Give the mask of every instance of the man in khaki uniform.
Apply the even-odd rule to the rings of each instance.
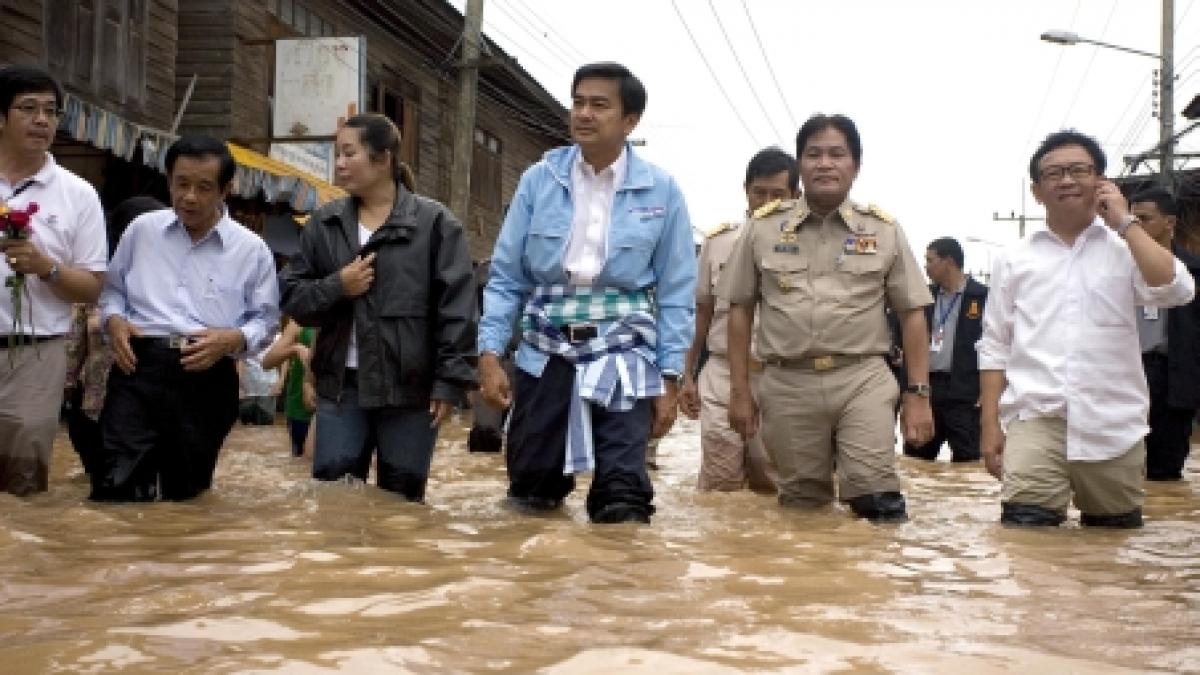
[[[847,199],[861,162],[861,142],[853,122],[844,116],[814,115],[800,129],[796,143],[805,198],[769,204],[758,210],[737,243],[723,273],[718,296],[730,303],[728,338],[731,373],[730,424],[747,439],[759,430],[758,407],[749,392],[749,349],[752,318],[759,309],[758,352],[766,365],[759,388],[763,443],[771,449],[779,475],[779,500],[783,505],[820,506],[834,499],[833,471],[836,465],[839,498],[858,515],[876,522],[903,521],[908,517],[895,466],[893,407],[900,390],[885,361],[890,346],[884,307],[887,302],[899,315],[909,383],[904,395],[902,415],[905,439],[916,445],[930,440],[933,430],[928,381],[928,335],[923,308],[933,301],[901,227],[876,207],[863,207]]]
[[[685,358],[685,369],[680,399],[681,410],[687,416],[701,421],[702,458],[698,482],[699,490],[736,491],[748,486],[752,491],[775,493],[775,471],[759,436],[744,440],[728,423],[728,408],[730,384],[727,351],[727,325],[728,303],[715,298],[720,274],[736,241],[744,230],[742,223],[724,223],[707,235],[700,253],[696,299],[697,304],[696,327],[692,345]],[[793,157],[776,146],[758,152],[749,162],[744,185],[750,214],[772,200],[792,199],[798,196],[798,167]],[[756,387],[762,368],[761,361],[751,358],[752,387]],[[696,382],[697,361],[706,349],[709,355]]]

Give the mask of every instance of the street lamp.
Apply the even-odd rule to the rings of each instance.
[[[986,248],[986,270],[980,275],[989,280],[992,270],[992,252],[993,248],[1005,248],[1004,244],[988,239],[976,236],[967,236],[963,240],[970,243],[983,244]]]
[[[1107,43],[1082,37],[1070,31],[1054,30],[1043,32],[1040,37],[1043,41],[1067,46],[1084,43],[1153,58],[1160,62],[1159,82],[1160,122],[1158,150],[1160,154],[1160,181],[1170,192],[1174,190],[1173,178],[1174,114],[1173,90],[1174,80],[1173,63],[1174,21],[1174,0],[1162,0],[1161,53],[1154,53]]]

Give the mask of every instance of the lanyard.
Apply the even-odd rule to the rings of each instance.
[[[962,295],[962,291],[954,294],[953,298],[950,303],[946,306],[945,310],[939,313],[938,319],[935,325],[935,330],[941,329],[957,304]],[[940,293],[935,304],[935,312],[943,297]]]

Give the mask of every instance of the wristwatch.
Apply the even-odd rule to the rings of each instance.
[[[44,275],[39,275],[39,279],[52,284],[58,281],[60,274],[60,269],[57,263],[53,263],[51,269]]]
[[[661,373],[662,378],[666,381],[676,383],[680,380],[680,374],[673,372],[669,371],[665,371]]]
[[[1135,223],[1138,223],[1140,219],[1137,215],[1132,214],[1128,214],[1122,218],[1116,229],[1118,234],[1123,237],[1130,226]]]
[[[931,389],[929,383],[918,383],[907,385],[904,390],[904,393],[916,394],[918,396],[925,398],[929,398],[931,394]]]

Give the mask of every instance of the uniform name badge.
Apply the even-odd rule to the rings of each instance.
[[[1149,320],[1159,320],[1159,308],[1156,306],[1143,306],[1143,315],[1144,319]]]
[[[930,353],[938,353],[941,351],[944,341],[944,329],[939,328],[933,332],[930,344]]]

